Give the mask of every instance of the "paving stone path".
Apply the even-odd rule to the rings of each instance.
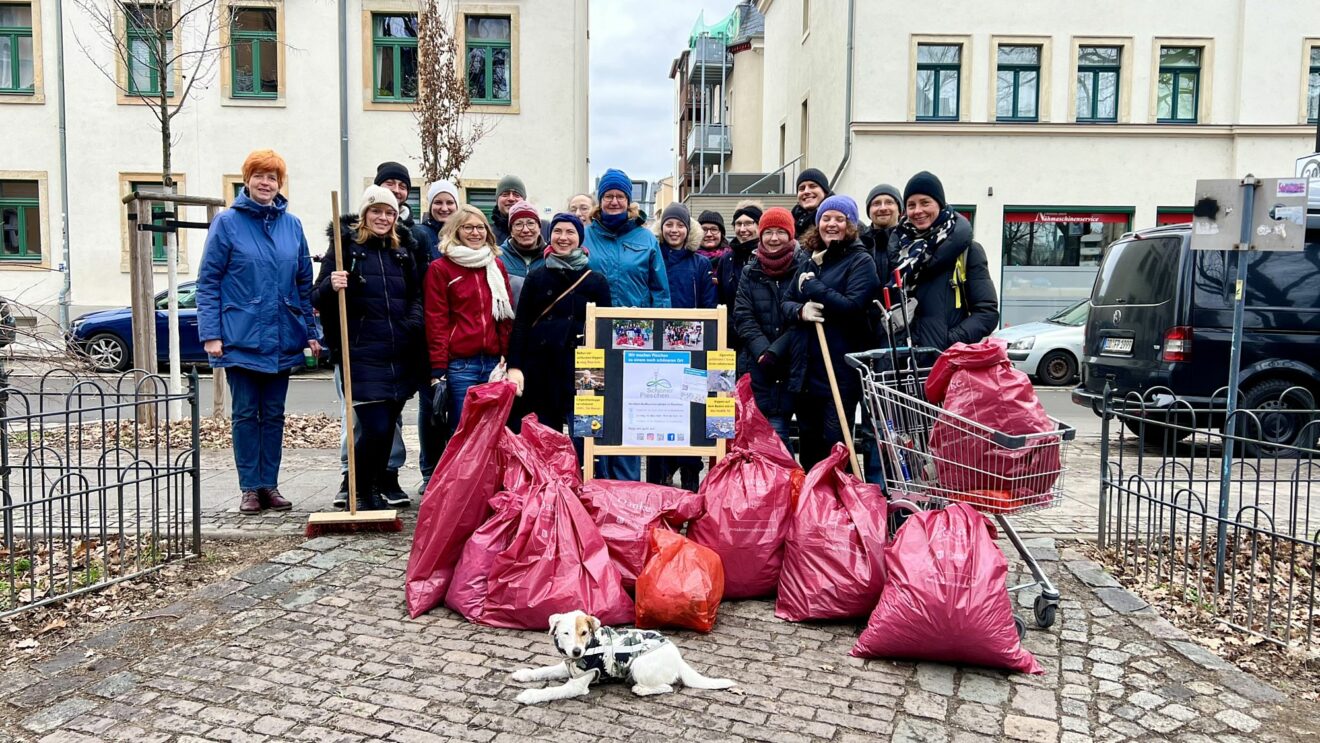
[[[1298,741],[1320,736],[1316,705],[1296,701],[1202,649],[1115,584],[1098,566],[1044,539],[1031,543],[1064,595],[1057,624],[1049,630],[1031,630],[1026,641],[1048,673],[1035,677],[933,664],[858,660],[847,655],[860,627],[854,624],[791,624],[776,620],[770,601],[728,602],[712,634],[672,633],[689,661],[704,672],[737,678],[739,690],[636,698],[623,686],[598,687],[586,698],[527,708],[512,701],[522,686],[507,679],[515,668],[554,662],[545,633],[498,630],[472,625],[442,607],[414,621],[405,617],[402,588],[409,538],[397,536],[315,539],[139,620],[119,624],[25,671],[0,673],[0,741],[313,741],[327,743],[366,741],[656,741],[914,741],[956,743],[1002,740],[1068,743],[1088,741]]]

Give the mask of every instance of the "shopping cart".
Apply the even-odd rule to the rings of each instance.
[[[863,401],[877,443],[890,506],[911,511],[938,508],[953,502],[963,502],[994,518],[1028,568],[1034,581],[1010,587],[1009,593],[1040,587],[1032,609],[1035,622],[1042,629],[1054,625],[1060,595],[1009,521],[1009,517],[1057,506],[1062,497],[1068,445],[1075,437],[1075,429],[1054,418],[1055,431],[1012,436],[947,411],[925,400],[924,383],[938,353],[933,349],[882,349],[847,355],[848,363],[858,370],[862,379]],[[1025,623],[1016,618],[1020,635],[1025,632]]]

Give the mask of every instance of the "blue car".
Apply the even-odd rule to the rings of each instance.
[[[72,321],[68,341],[73,348],[86,356],[95,370],[102,372],[121,372],[131,368],[133,360],[131,307],[123,307],[81,315]],[[186,282],[178,286],[180,357],[183,363],[206,364],[207,356],[198,335],[195,282]],[[168,319],[168,300],[166,291],[155,296],[157,361],[161,364],[168,364],[169,352]]]

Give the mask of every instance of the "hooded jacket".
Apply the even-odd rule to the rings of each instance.
[[[260,205],[249,197],[245,188],[235,199],[233,205],[216,217],[209,231],[197,280],[197,318],[200,341],[222,340],[223,355],[210,361],[215,368],[236,367],[272,374],[302,365],[302,349],[321,335],[311,299],[313,272],[309,250],[300,220],[287,211],[288,199],[278,194],[270,205]]]
[[[514,245],[511,237],[500,244],[501,255],[500,257],[510,281],[511,289],[510,299],[516,311],[524,283],[532,271],[544,265],[545,260],[544,255],[546,244],[538,234],[536,245],[532,253],[525,253]]]
[[[586,229],[584,245],[589,254],[589,267],[609,280],[613,306],[621,307],[671,308],[670,292],[663,259],[658,242],[653,233],[645,228],[638,205],[632,203],[628,210],[628,220],[617,232],[609,230],[600,220],[600,207],[593,210],[591,223]]]
[[[964,216],[954,212],[955,225],[948,238],[938,247],[931,261],[922,272],[919,281],[905,287],[919,302],[912,323],[913,344],[920,347],[927,346],[942,351],[959,342],[971,344],[981,341],[995,330],[999,321],[999,306],[996,291],[988,269],[988,260],[983,247],[973,240],[972,226]],[[965,251],[967,255],[966,278],[962,288],[962,307],[957,307],[954,286],[954,270],[957,259]],[[889,265],[897,267],[900,261],[897,229],[891,232],[888,255]]]
[[[784,378],[784,371],[790,362],[791,328],[795,325],[794,318],[784,315],[783,302],[795,276],[776,279],[766,274],[757,260],[753,259],[744,267],[733,309],[732,323],[742,344],[737,357],[737,374],[750,374],[752,387],[758,408],[768,416],[777,416],[790,412],[792,408]],[[758,360],[768,352],[774,355],[775,364],[768,369],[761,366]]]
[[[859,239],[849,244],[838,241],[826,250],[822,264],[818,266],[806,255],[802,261],[782,304],[783,313],[794,325],[790,356],[789,390],[825,397],[831,396],[831,392],[813,323],[801,319],[802,306],[809,300],[823,304],[825,334],[838,384],[846,399],[858,395],[861,378],[846,365],[845,354],[870,349],[873,337],[867,321],[869,306],[878,289],[878,281],[874,262]],[[816,277],[803,283],[798,280],[803,272],[815,273]]]
[[[414,394],[422,378],[418,358],[423,334],[422,299],[413,257],[416,246],[410,230],[396,226],[400,245],[391,248],[383,239],[373,236],[360,243],[356,239],[357,214],[348,214],[327,228],[327,237],[332,240],[336,228],[340,230],[345,263],[350,275],[346,295],[347,323],[354,401],[403,400]],[[330,287],[330,274],[337,269],[332,248],[322,259],[320,272],[311,298],[325,324],[327,346],[338,352],[341,346],[337,292]]]
[[[710,260],[698,252],[701,240],[700,225],[694,220],[690,220],[686,243],[679,249],[669,248],[663,243],[662,227],[659,221],[651,227],[664,259],[666,276],[670,292],[670,306],[677,308],[691,308],[710,309],[716,306],[717,298]]]

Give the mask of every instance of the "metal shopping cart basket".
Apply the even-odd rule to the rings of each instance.
[[[858,370],[862,378],[863,400],[884,471],[886,491],[892,505],[913,510],[939,508],[954,502],[967,503],[983,513],[993,516],[1028,568],[1034,581],[1008,588],[1011,593],[1039,586],[1041,591],[1033,603],[1035,625],[1046,629],[1054,624],[1060,595],[1009,521],[1010,517],[1056,506],[1062,497],[1068,444],[1075,439],[1075,429],[1054,418],[1055,431],[1022,435],[1006,434],[944,410],[925,400],[924,383],[938,354],[935,349],[883,349],[847,355],[848,363]],[[1025,633],[1025,623],[1017,618],[1019,634]]]

